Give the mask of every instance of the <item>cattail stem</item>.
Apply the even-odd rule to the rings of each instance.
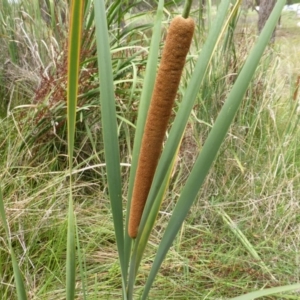
[[[157,76],[149,109],[144,131],[136,174],[131,205],[128,232],[129,236],[133,238],[137,237],[138,228],[142,214],[152,182],[161,151],[164,138],[175,99],[186,57],[190,47],[195,26],[194,21],[190,18],[186,18],[179,16],[174,18],[170,25],[167,35],[160,65]]]
[[[190,11],[192,4],[192,0],[186,0],[185,3],[182,15],[183,18],[188,18],[189,16]]]

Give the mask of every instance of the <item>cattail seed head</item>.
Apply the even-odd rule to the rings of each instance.
[[[130,237],[135,238],[138,232],[138,228],[154,175],[161,151],[165,133],[167,128],[172,109],[175,99],[186,57],[189,50],[193,35],[195,24],[191,18],[185,18],[178,16],[173,19],[168,30],[162,57],[157,76],[148,113],[144,131],[136,174],[131,204],[128,233]]]

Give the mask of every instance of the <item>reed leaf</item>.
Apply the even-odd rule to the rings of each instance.
[[[75,253],[76,249],[75,238],[75,227],[76,225],[74,213],[72,191],[72,175],[73,161],[74,143],[76,119],[76,113],[78,90],[78,82],[80,66],[80,59],[81,37],[82,31],[83,9],[83,1],[79,0],[74,0],[71,5],[70,20],[69,42],[68,65],[67,99],[68,134],[68,147],[69,169],[69,178],[70,182],[68,216],[67,247],[66,283],[66,299],[73,300],[75,296],[75,277],[76,267],[75,269],[76,262]]]
[[[124,256],[124,234],[123,217],[122,194],[119,147],[118,140],[117,117],[115,101],[113,75],[107,21],[105,11],[105,4],[103,0],[94,1],[96,36],[98,64],[100,86],[100,95],[101,113],[102,129],[104,145],[108,186],[116,238],[121,268],[123,288],[123,292],[125,296],[125,289],[127,273],[127,269],[125,265]]]
[[[154,202],[148,218],[146,223],[144,227],[143,234],[140,234],[137,238],[134,246],[133,251],[130,262],[129,279],[129,291],[131,296],[133,295],[133,291],[134,281],[136,277],[137,272],[142,259],[143,254],[147,244],[149,237],[154,225],[156,219],[159,212],[160,206],[168,186],[171,175],[174,163],[174,161],[170,166],[163,182],[162,181],[161,187]]]
[[[172,214],[163,237],[160,244],[146,283],[142,299],[146,299],[160,266],[173,242],[198,193],[223,141],[243,98],[245,93],[262,55],[270,39],[281,13],[285,0],[279,0],[276,5],[263,30],[248,58],[229,95],[223,106],[221,111],[205,143],[199,156],[196,161],[194,166]],[[226,1],[223,1],[218,9],[220,10]],[[194,86],[191,79],[190,85]],[[175,123],[172,129],[174,129]]]

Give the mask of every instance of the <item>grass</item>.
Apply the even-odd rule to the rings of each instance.
[[[299,282],[299,181],[299,160],[297,103],[292,100],[296,76],[300,73],[298,56],[300,44],[299,37],[294,34],[296,17],[287,12],[283,17],[276,44],[265,55],[249,89],[216,161],[162,266],[150,293],[149,299],[224,299],[264,287],[271,287]],[[66,168],[66,152],[64,126],[54,136],[51,119],[46,119],[48,135],[28,143],[26,137],[32,136],[36,115],[32,108],[18,106],[31,103],[35,96],[36,85],[25,80],[20,82],[8,78],[9,82],[2,85],[7,101],[11,103],[9,114],[0,120],[0,176],[6,214],[10,230],[10,239],[24,277],[29,299],[65,299],[67,224],[66,214],[69,191]],[[74,171],[73,199],[79,239],[83,256],[84,279],[87,289],[88,299],[121,299],[121,274],[111,214],[100,130],[95,120],[99,120],[98,105],[92,98],[83,107],[83,112],[92,111],[84,121],[78,121],[75,148],[75,161],[80,164]],[[197,155],[232,85],[235,66],[222,58],[221,52],[212,63],[190,118],[189,123],[171,180],[171,186],[163,203],[136,281],[136,296],[140,295],[165,228]],[[132,68],[137,73],[133,79],[127,72],[121,72],[117,90],[122,180],[125,185],[123,201],[126,206],[126,197],[133,129],[130,122],[135,123],[136,116],[134,112],[139,98],[144,65],[139,59],[132,59]],[[2,299],[13,299],[15,295],[8,245],[2,237],[0,243],[0,295]],[[235,49],[239,66],[244,63],[248,48],[253,44],[253,28],[248,26],[246,35],[236,35]],[[236,228],[242,232],[264,263],[265,269],[246,245]],[[126,61],[126,51],[121,51],[114,58],[116,68]],[[144,32],[130,32],[132,51]],[[290,293],[263,299],[297,299],[299,295]],[[79,280],[76,284],[77,299],[83,299]],[[200,50],[194,45],[189,62],[193,66],[193,56]],[[184,93],[185,84],[184,80],[178,94]],[[56,109],[57,115],[63,118],[63,110]],[[191,76],[187,67],[185,79]],[[22,70],[29,72],[27,67],[21,64]],[[5,236],[2,227],[0,237]]]

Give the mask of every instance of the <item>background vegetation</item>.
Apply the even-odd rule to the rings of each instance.
[[[300,64],[298,58],[300,50],[298,20],[294,12],[284,12],[275,44],[268,48],[254,77],[213,167],[194,205],[161,268],[150,294],[150,299],[224,299],[260,288],[291,284],[299,281],[299,183],[300,153],[297,140],[299,134],[298,113]],[[1,183],[11,242],[24,277],[29,299],[65,299],[67,224],[67,205],[68,201],[66,111],[68,2],[63,0],[41,2],[25,0],[17,4],[10,4],[5,0],[0,3],[1,20],[0,71],[0,155]],[[121,295],[121,277],[109,200],[100,120],[98,75],[93,18],[87,13],[84,23],[74,157],[75,161],[73,195],[84,277],[76,285],[77,299],[84,299],[81,286],[83,281],[89,299],[119,299]],[[237,23],[232,24],[232,36],[215,52],[193,109],[177,159],[166,198],[163,203],[137,278],[135,294],[140,295],[164,229],[198,153],[256,38],[256,12],[241,12]],[[117,108],[119,139],[125,204],[136,120],[151,34],[151,25],[155,11],[152,7],[140,9],[134,5],[117,10],[113,3],[107,3],[107,12]],[[201,49],[215,16],[215,6],[209,7],[203,13],[196,4],[191,13],[198,25],[192,47],[178,93],[178,103],[184,93],[195,63],[195,58]],[[2,299],[15,299],[15,290],[8,243],[0,238],[0,295]],[[183,10],[179,2],[166,7],[164,18],[165,27],[174,14]],[[299,294],[278,295],[278,299],[297,299]],[[0,237],[6,236],[2,227]],[[78,265],[76,272],[81,273]]]

